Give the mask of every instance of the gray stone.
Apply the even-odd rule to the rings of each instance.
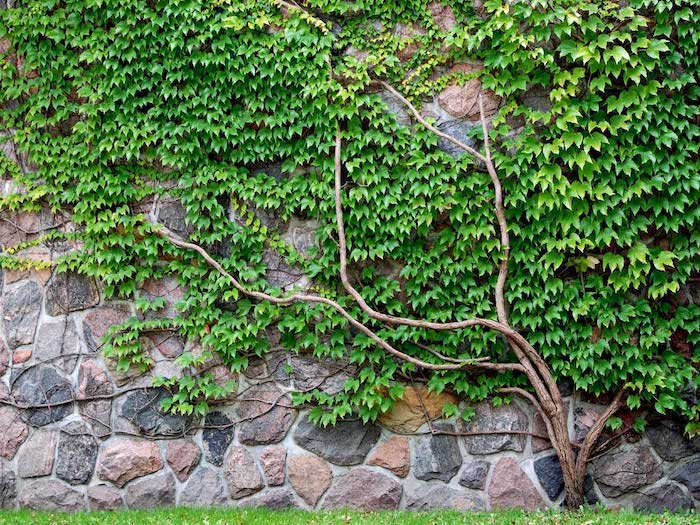
[[[649,447],[634,447],[619,449],[603,456],[595,461],[593,465],[593,476],[603,494],[607,497],[616,497],[657,481],[664,475],[659,463],[654,457]]]
[[[458,120],[453,120],[437,126],[440,131],[462,142],[471,147],[475,147],[476,141],[467,135],[479,124],[465,122]],[[441,137],[438,140],[438,148],[444,151],[455,158],[467,154],[465,150],[453,143]]]
[[[462,458],[456,436],[435,434],[436,435],[422,436],[415,440],[414,467],[414,474],[417,479],[426,480],[436,479],[447,482],[455,476],[462,464]],[[450,426],[435,425],[436,429],[454,432],[454,427]]]
[[[97,440],[91,435],[87,426],[80,422],[71,422],[62,429],[57,449],[56,468],[56,476],[72,485],[89,483],[95,467],[98,450]]]
[[[4,509],[13,508],[15,504],[17,494],[16,489],[16,477],[14,473],[7,462],[0,460],[0,509]]]
[[[116,409],[118,417],[134,425],[140,433],[149,436],[170,436],[183,434],[192,422],[192,417],[166,413],[161,408],[161,401],[171,396],[165,389],[143,389],[130,392],[118,400]]]
[[[0,378],[4,375],[9,365],[10,355],[9,351],[6,344],[2,338],[0,338]]]
[[[66,373],[70,374],[73,370],[77,361],[77,354],[80,349],[80,345],[74,321],[65,317],[53,322],[46,322],[41,325],[38,330],[35,338],[33,356],[38,361],[50,361],[52,365],[57,367]]]
[[[464,427],[464,432],[478,432],[511,431],[524,432],[528,430],[528,419],[526,414],[513,403],[494,407],[490,402],[482,402],[475,407],[475,415]],[[468,452],[472,454],[485,455],[509,450],[519,452],[523,452],[526,439],[524,435],[514,434],[486,434],[482,435],[464,437]]]
[[[261,490],[264,486],[261,475],[250,452],[245,447],[239,446],[234,446],[229,451],[227,455],[225,467],[225,477],[229,487],[229,491],[232,498],[237,499],[253,494]]]
[[[332,463],[339,465],[355,465],[363,462],[369,452],[379,439],[381,432],[380,428],[373,424],[363,424],[358,421],[338,421],[334,426],[320,427],[313,424],[305,416],[299,423],[293,437],[298,445],[307,450],[315,453],[323,457]]]
[[[186,220],[186,210],[182,204],[176,200],[168,200],[170,201],[160,203],[158,211],[158,221],[181,237],[185,238],[189,236],[193,230],[191,226],[187,225]]]
[[[700,498],[700,458],[695,458],[686,463],[676,466],[670,474],[670,478],[683,484],[687,487],[691,494],[696,498]]]
[[[45,309],[49,315],[56,316],[89,308],[98,304],[100,299],[94,279],[74,272],[60,272],[56,271],[47,284]]]
[[[334,395],[342,391],[345,383],[351,376],[348,372],[353,370],[352,366],[345,362],[333,360],[321,360],[309,355],[287,355],[285,351],[270,358],[270,364],[273,371],[273,377],[277,380],[300,391],[306,391],[317,389],[329,395]]]
[[[291,490],[287,488],[273,488],[261,494],[252,497],[241,503],[240,507],[247,507],[266,508],[272,510],[280,510],[298,508],[300,507]]]
[[[291,409],[291,398],[272,383],[265,383],[250,388],[240,396],[236,410],[241,419],[238,438],[241,443],[248,445],[263,445],[275,443],[282,441],[293,422],[296,414],[296,410]]]
[[[152,509],[160,507],[175,506],[176,489],[175,478],[171,473],[165,473],[134,482],[127,487],[126,496],[127,506],[131,509]]]
[[[48,405],[41,408],[30,409],[24,412],[24,416],[29,423],[34,426],[42,426],[59,421],[72,412],[73,408],[72,404],[73,394],[70,382],[62,376],[52,367],[41,365],[25,371],[18,377],[13,386],[12,391],[15,400],[19,403],[27,406]]]
[[[99,396],[107,396],[113,394],[114,387],[109,378],[107,373],[99,364],[96,359],[85,359],[80,365],[78,373],[78,399],[87,399]]]
[[[79,404],[79,411],[85,421],[89,422],[94,435],[99,438],[104,438],[110,435],[112,431],[111,426],[111,410],[112,402],[109,400],[100,400],[91,402]]]
[[[85,509],[84,497],[82,493],[57,480],[47,479],[40,479],[31,481],[23,485],[19,493],[19,507],[38,510],[69,512],[81,511]]]
[[[664,484],[659,486],[644,490],[632,496],[631,501],[634,511],[659,513],[668,511],[673,512],[677,512],[694,509],[694,501],[682,491],[677,485],[671,484]]]
[[[533,86],[522,95],[522,103],[532,109],[543,112],[549,112],[552,108],[552,103],[549,98],[549,92],[540,86]]]
[[[126,321],[130,316],[129,309],[125,306],[105,306],[92,309],[86,313],[83,319],[83,331],[86,343],[90,351],[95,352],[101,348],[104,338],[108,331],[112,326],[120,324]]]
[[[388,476],[365,468],[356,468],[338,479],[329,490],[322,504],[322,508],[329,509],[339,509],[344,508],[368,511],[391,510],[397,509],[402,495],[402,488],[401,484]]]
[[[203,467],[194,472],[183,488],[180,498],[180,504],[185,506],[202,507],[216,506],[225,504],[227,500],[226,491],[223,475],[221,471]]]
[[[689,439],[684,436],[684,426],[681,422],[672,420],[663,420],[659,422],[656,422],[646,430],[647,437],[657,453],[661,458],[667,461],[677,461],[700,451],[700,438],[696,437]]]
[[[202,437],[205,459],[210,463],[217,466],[222,466],[225,453],[228,447],[233,440],[235,428],[231,419],[221,412],[210,412],[205,419],[205,428],[202,433]]]
[[[386,111],[394,116],[396,123],[403,127],[410,126],[412,121],[411,117],[402,102],[397,99],[394,95],[387,91],[382,91],[377,94],[386,106]]]
[[[477,490],[481,490],[484,488],[490,465],[487,461],[479,460],[475,460],[467,463],[459,479],[459,484],[467,488]]]
[[[483,510],[487,507],[482,499],[474,495],[449,487],[440,486],[429,488],[422,490],[409,499],[406,505],[406,510],[425,511],[444,509],[449,509],[465,511],[468,510]]]
[[[124,501],[120,490],[105,484],[88,487],[87,490],[87,497],[89,510],[116,510],[124,508]]]
[[[564,487],[564,481],[561,466],[558,458],[555,454],[538,459],[534,463],[534,469],[540,484],[547,494],[550,500],[554,501],[561,493]]]
[[[41,307],[42,296],[40,286],[35,281],[24,281],[5,290],[3,298],[3,311],[6,339],[11,350],[19,346],[29,344],[33,342]]]
[[[51,474],[54,462],[54,457],[58,435],[57,431],[40,429],[34,432],[21,450],[18,457],[18,475],[22,478],[28,478],[46,476]]]

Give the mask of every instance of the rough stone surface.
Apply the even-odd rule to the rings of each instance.
[[[73,370],[77,361],[77,354],[80,350],[80,344],[74,320],[65,317],[53,322],[46,322],[41,325],[37,331],[34,346],[34,358],[38,361],[50,361],[52,365],[57,367],[67,373],[71,373]],[[66,356],[61,359],[58,359],[62,356]]]
[[[186,215],[186,211],[183,205],[178,200],[172,200],[161,203],[158,210],[158,220],[168,228],[180,236],[184,238],[188,237],[192,232],[192,227],[187,225],[185,221]]]
[[[456,436],[437,434],[433,435],[421,436],[415,440],[414,465],[414,474],[417,479],[424,480],[431,480],[436,479],[447,482],[454,477],[461,467],[462,458]],[[454,432],[454,426],[434,426],[438,430],[443,430]]]
[[[35,281],[25,281],[20,284],[7,288],[4,293],[2,302],[6,339],[10,349],[14,349],[21,345],[31,344],[33,342],[41,307],[42,296],[40,286]]]
[[[443,30],[448,31],[455,27],[457,23],[455,16],[450,7],[444,5],[440,2],[432,2],[427,6],[430,11],[437,26]]]
[[[700,498],[700,458],[696,458],[688,462],[680,465],[674,468],[670,475],[670,478],[683,484],[687,487],[691,494],[696,498]]]
[[[312,356],[304,355],[295,355],[289,356],[287,352],[276,352],[269,358],[269,363],[273,376],[277,380],[287,386],[293,386],[299,390],[307,390],[318,389],[330,395],[334,395],[342,391],[344,383],[351,377],[346,371],[350,365],[342,361],[328,360],[320,360]]]
[[[289,457],[289,477],[291,485],[299,496],[310,506],[314,506],[330,486],[333,478],[331,469],[327,462],[317,456],[309,455],[297,455]]]
[[[205,427],[221,427],[219,428],[205,428],[202,435],[205,458],[209,463],[218,466],[222,466],[225,453],[234,436],[235,428],[228,416],[220,412],[210,412],[205,419]]]
[[[299,507],[291,490],[287,488],[276,488],[267,491],[267,492],[254,496],[241,504],[242,507],[257,507],[266,508],[272,510],[279,510],[295,508]]]
[[[672,420],[662,420],[647,429],[646,433],[648,438],[654,449],[661,458],[666,461],[675,461],[689,456],[700,450],[700,437],[695,437],[689,440],[684,434],[684,426],[681,422]]]
[[[27,362],[32,356],[32,350],[25,347],[20,349],[15,350],[12,355],[12,364],[16,366],[17,365]]]
[[[271,486],[275,486],[284,484],[285,480],[286,461],[287,451],[283,446],[266,448],[260,455],[260,462],[267,484]]]
[[[131,509],[150,509],[161,507],[174,506],[176,498],[176,490],[175,479],[173,475],[169,473],[164,473],[131,483],[128,487],[126,493],[126,498],[127,506]]]
[[[87,492],[86,491],[89,510],[115,510],[124,508],[124,501],[121,492],[117,489],[105,484],[88,487]]]
[[[110,422],[112,404],[111,400],[99,400],[91,402],[79,404],[79,410],[84,419],[89,423],[95,436],[99,438],[104,438],[111,434],[111,420]]]
[[[72,272],[55,272],[47,284],[45,310],[49,315],[56,316],[89,308],[99,303],[99,294],[93,278],[82,275]]]
[[[635,446],[616,450],[603,456],[595,461],[593,467],[593,476],[601,492],[607,497],[616,497],[659,480],[664,473],[658,461],[653,455],[649,447],[639,447]]]
[[[375,465],[380,466],[389,470],[399,477],[405,477],[408,475],[410,462],[410,452],[408,439],[401,436],[393,436],[381,443],[372,451],[367,461],[368,465]]]
[[[487,507],[482,499],[465,491],[461,491],[450,487],[433,487],[426,490],[421,490],[416,494],[409,498],[406,505],[406,509],[418,511],[427,511],[441,509],[449,509],[465,511],[470,510],[483,510]]]
[[[556,455],[551,455],[539,459],[534,462],[534,469],[540,484],[547,494],[550,500],[555,500],[561,493],[564,487],[564,481],[561,466],[559,460]]]
[[[230,494],[232,498],[237,499],[253,494],[259,491],[263,488],[263,481],[254,459],[250,453],[245,447],[239,446],[234,446],[228,452],[225,463],[225,477],[228,484]]]
[[[476,141],[468,134],[479,124],[466,122],[457,120],[446,122],[437,126],[439,130],[448,135],[471,147],[475,147]],[[440,137],[438,140],[438,147],[453,157],[460,157],[468,153],[460,147],[445,138]]]
[[[9,360],[10,354],[7,346],[4,341],[0,337],[0,377],[2,377],[7,369],[9,364]]]
[[[460,85],[449,85],[437,96],[439,106],[452,116],[458,118],[465,118],[472,121],[477,121],[480,119],[479,96],[483,101],[484,113],[485,117],[489,117],[497,111],[499,103],[499,99],[494,93],[489,90],[483,90],[479,78],[473,78]],[[478,71],[481,67],[469,64],[459,64],[450,69],[450,73],[456,72],[471,73]]]
[[[464,427],[465,432],[517,431],[523,432],[528,430],[528,417],[516,404],[502,405],[495,407],[489,402],[482,402],[475,407],[475,415]],[[507,450],[521,452],[525,445],[525,436],[514,434],[499,434],[497,435],[484,435],[464,437],[468,452],[472,454],[490,454]]]
[[[160,389],[144,389],[130,392],[118,401],[117,413],[120,418],[135,426],[142,434],[150,436],[170,436],[182,434],[190,425],[192,418],[184,416],[167,413],[161,410],[161,401],[171,396],[167,391]]]
[[[57,431],[41,429],[34,432],[27,442],[22,448],[18,456],[18,475],[22,478],[28,478],[39,477],[48,475],[52,472],[55,452],[58,435]]]
[[[83,330],[86,344],[90,350],[94,352],[101,348],[104,337],[111,326],[122,323],[128,319],[130,315],[129,309],[124,306],[106,306],[92,309],[86,313],[83,319]]]
[[[536,510],[545,508],[545,504],[532,481],[513,458],[502,458],[495,464],[488,489],[491,506],[495,508],[518,508],[528,510]]]
[[[68,403],[73,397],[72,387],[69,381],[61,375],[52,367],[41,365],[28,370],[18,377],[13,386],[12,393],[17,402],[28,406],[39,405],[54,405],[24,411],[24,416],[28,423],[35,426],[42,426],[59,421],[73,411],[72,403]]]
[[[592,426],[593,426],[602,412],[604,411],[604,407],[590,406],[577,406],[574,410],[574,438],[576,442],[582,442]]]
[[[96,359],[85,359],[80,365],[78,373],[78,384],[77,397],[80,399],[91,398],[97,396],[111,395],[114,391],[114,387],[109,378],[107,373],[99,364]]]
[[[331,509],[347,508],[367,511],[390,510],[397,509],[402,495],[402,485],[388,476],[365,468],[356,468],[338,479],[328,491],[322,503],[322,508]],[[369,486],[373,490],[368,490]]]
[[[451,403],[455,403],[459,400],[453,395],[447,392],[437,394],[429,391],[424,387],[418,387],[406,386],[402,399],[395,402],[392,410],[381,415],[378,420],[381,425],[396,432],[409,433],[417,431],[428,420],[426,413],[431,420],[441,418],[444,405]]]
[[[226,489],[223,475],[221,471],[206,467],[202,467],[194,472],[183,488],[180,498],[180,504],[187,506],[214,506],[226,504]]]
[[[163,467],[160,451],[156,443],[148,440],[132,438],[119,438],[106,444],[99,455],[97,473],[100,479],[111,482],[118,486],[123,487],[128,482],[136,478],[156,472]]]
[[[56,476],[70,484],[85,484],[91,479],[95,466],[98,450],[97,440],[91,434],[88,427],[80,422],[73,422],[64,427],[61,432],[57,449]]]
[[[408,126],[411,124],[412,120],[410,115],[403,104],[392,94],[386,91],[382,91],[377,94],[387,106],[387,111],[393,115],[397,123],[402,126]]]
[[[355,465],[363,462],[368,453],[378,440],[381,432],[376,425],[369,424],[365,425],[357,421],[339,421],[332,427],[320,427],[312,424],[306,417],[300,421],[294,434],[295,441],[303,448],[323,457],[332,463],[339,465]]]
[[[169,443],[166,452],[166,459],[178,480],[183,481],[187,479],[190,474],[199,463],[201,456],[201,451],[197,445],[191,439],[173,441]]]
[[[16,501],[17,494],[16,489],[16,477],[9,464],[4,461],[0,460],[0,509],[13,508]]]
[[[531,442],[532,451],[536,453],[552,448],[551,441],[547,438],[532,437]],[[533,418],[533,424],[532,433],[545,436],[547,435],[547,429],[544,420],[538,411]]]
[[[632,506],[636,511],[643,512],[653,512],[658,513],[666,511],[677,512],[694,509],[694,501],[682,491],[677,485],[671,484],[664,484],[659,486],[644,490],[633,495],[631,499]]]
[[[0,456],[8,460],[13,458],[22,444],[27,439],[29,430],[28,426],[23,422],[17,410],[6,406],[0,406],[0,429],[3,429],[0,433]]]
[[[270,382],[252,387],[240,396],[237,406],[237,412],[241,419],[245,419],[239,425],[239,442],[248,445],[270,444],[282,441],[293,422],[297,411],[291,407],[291,398]]]
[[[64,483],[57,480],[47,479],[40,479],[31,481],[23,485],[19,493],[19,507],[37,510],[72,512],[84,510],[85,506],[83,494],[72,488]]]
[[[481,460],[475,460],[467,463],[464,468],[461,475],[460,474],[459,484],[467,488],[477,490],[481,490],[484,488],[490,465],[487,461]]]

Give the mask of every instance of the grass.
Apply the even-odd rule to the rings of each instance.
[[[695,514],[642,515],[624,511],[583,511],[571,513],[552,512],[526,513],[515,511],[505,511],[489,513],[457,512],[452,511],[425,513],[397,512],[367,513],[344,511],[313,512],[301,511],[272,511],[261,509],[193,509],[180,508],[165,510],[79,513],[67,514],[27,511],[0,511],[0,525],[196,525],[362,525],[521,525],[636,525],[640,524],[679,525],[700,524],[700,516]]]

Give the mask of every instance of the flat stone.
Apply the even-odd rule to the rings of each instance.
[[[616,450],[601,457],[593,462],[593,476],[601,492],[607,497],[617,497],[625,493],[630,492],[659,480],[663,475],[663,471],[659,463],[653,455],[649,447],[639,447],[635,446]]]
[[[660,513],[665,512],[680,512],[686,510],[693,510],[695,507],[693,500],[688,496],[676,485],[667,483],[659,486],[644,490],[633,495],[631,499],[632,506],[635,511]]]
[[[243,507],[266,508],[272,510],[279,510],[300,508],[291,490],[287,488],[274,488],[250,498],[239,505]]]
[[[171,334],[166,334],[156,333],[148,336],[151,341],[160,354],[169,359],[174,359],[180,356],[184,351],[185,344],[181,337]]]
[[[449,403],[455,403],[459,401],[457,397],[447,392],[437,393],[431,392],[425,387],[405,386],[402,399],[396,400],[391,410],[379,416],[378,421],[381,425],[395,432],[402,433],[412,433],[416,431],[427,421],[441,418],[444,406]]]
[[[367,511],[394,510],[398,508],[402,494],[402,488],[401,484],[388,476],[365,468],[356,468],[335,481],[325,496],[322,507],[326,509],[339,509],[343,508]]]
[[[37,361],[50,361],[52,365],[60,369],[64,372],[70,374],[73,370],[77,361],[77,355],[80,350],[80,344],[74,320],[64,317],[54,322],[45,322],[41,324],[37,332],[34,344],[34,356]]]
[[[176,488],[174,476],[170,473],[164,473],[134,482],[128,485],[126,492],[126,500],[128,508],[133,509],[151,509],[163,507],[174,506],[176,499]]]
[[[99,438],[104,438],[110,435],[112,431],[111,426],[111,410],[112,404],[111,400],[99,400],[85,403],[79,403],[79,411],[84,420],[88,422],[92,429],[93,434]]]
[[[87,497],[89,509],[93,511],[98,510],[118,510],[124,508],[124,502],[121,491],[109,485],[101,484],[103,485],[91,486],[87,488]]]
[[[266,448],[260,455],[260,462],[267,484],[271,486],[283,485],[285,481],[286,461],[287,450],[282,446]]]
[[[531,442],[532,451],[536,453],[552,448],[551,442],[547,437],[547,439],[532,437]],[[533,422],[533,433],[545,436],[547,435],[547,430],[545,422],[540,413],[538,412],[534,415]]]
[[[408,439],[401,436],[392,436],[385,441],[379,444],[371,453],[367,462],[370,465],[376,465],[385,468],[400,477],[405,477],[408,475],[410,462],[410,452]]]
[[[240,396],[236,410],[241,419],[238,438],[241,443],[248,445],[265,445],[279,442],[284,439],[296,416],[296,410],[287,407],[291,406],[291,398],[272,383],[265,383],[250,388]]]
[[[166,460],[170,466],[178,480],[185,481],[193,470],[199,463],[201,456],[201,451],[197,445],[190,439],[171,441],[168,445],[166,452]]]
[[[29,428],[22,420],[18,411],[13,408],[6,406],[0,406],[0,428],[3,430],[0,433],[0,456],[6,459],[11,460],[15,455],[22,444],[27,439]]]
[[[316,247],[315,235],[320,225],[316,219],[304,220],[297,217],[292,217],[285,232],[281,235],[281,239],[292,246],[297,251],[302,254],[308,255],[311,249]]]
[[[659,456],[666,461],[677,461],[700,451],[700,437],[695,437],[689,440],[684,434],[684,425],[678,421],[667,419],[655,423],[646,430],[647,437]]]
[[[191,234],[193,230],[191,226],[187,225],[186,220],[186,210],[182,204],[176,200],[168,200],[170,201],[160,203],[158,210],[158,221],[181,237],[186,238]]]
[[[230,496],[234,499],[238,499],[255,493],[259,491],[263,488],[263,481],[254,459],[250,453],[245,447],[239,446],[233,446],[228,452],[225,463],[225,477],[229,487]]]
[[[468,135],[476,127],[480,124],[466,122],[458,120],[454,120],[437,125],[439,130],[446,134],[471,147],[475,147],[476,143],[475,139]],[[465,150],[447,139],[440,137],[438,140],[438,148],[453,157],[459,157],[468,154]]]
[[[688,462],[677,466],[674,468],[669,477],[674,480],[684,484],[695,498],[700,498],[700,458],[695,458]]]
[[[47,285],[45,309],[48,314],[52,316],[56,316],[89,308],[98,304],[100,299],[98,291],[94,279],[74,272],[61,272],[55,271]]]
[[[331,469],[328,463],[319,457],[311,455],[294,455],[289,458],[289,477],[291,485],[299,496],[310,506],[314,507],[323,494],[327,491],[331,484],[333,477]]]
[[[72,485],[89,483],[95,467],[98,450],[97,440],[91,435],[87,426],[80,422],[72,422],[62,428],[57,449],[56,470],[56,476]]]
[[[179,504],[184,506],[199,507],[207,507],[224,505],[227,501],[226,490],[223,473],[221,471],[206,467],[202,467],[195,471],[184,486],[181,494]]]
[[[293,436],[298,445],[305,449],[318,455],[337,465],[355,465],[363,462],[369,452],[378,440],[381,433],[380,428],[372,424],[363,424],[358,421],[338,421],[334,426],[320,427],[313,424],[305,416],[299,423]]]
[[[41,307],[42,297],[40,286],[35,281],[24,281],[11,287],[5,288],[2,304],[7,345],[13,350],[19,346],[29,344],[33,342]]]
[[[459,480],[459,484],[467,488],[477,490],[481,490],[485,487],[487,475],[490,468],[490,463],[483,460],[474,460],[468,462],[465,466]]]
[[[465,511],[472,510],[486,510],[486,505],[482,499],[472,494],[449,487],[440,486],[438,487],[427,487],[423,490],[409,498],[406,507],[407,510],[420,511],[426,511],[446,509]]]
[[[157,444],[149,440],[132,438],[118,438],[107,443],[101,451],[98,461],[97,474],[100,479],[111,482],[122,488],[126,483],[136,478],[159,471],[163,466],[160,451]]]
[[[171,396],[165,389],[150,388],[150,389],[135,390],[118,399],[116,409],[118,417],[134,426],[141,434],[149,436],[171,436],[183,434],[191,424],[192,416],[185,416],[164,412],[161,408],[161,401]]]
[[[17,464],[19,478],[30,478],[50,475],[53,468],[55,451],[58,438],[58,432],[51,430],[39,429],[33,433],[19,452]]]
[[[546,507],[534,484],[513,458],[501,458],[494,467],[488,491],[492,508],[512,508],[526,510],[540,510]]]
[[[19,493],[19,507],[28,509],[37,510],[69,512],[81,511],[85,509],[84,497],[82,493],[57,480],[49,479],[40,479],[38,480],[33,480],[23,485]]]
[[[269,355],[269,362],[273,377],[280,382],[299,391],[308,391],[316,389],[329,395],[334,395],[342,391],[345,383],[351,377],[347,370],[354,370],[349,364],[342,361],[332,360],[321,360],[309,355],[290,355],[286,352],[280,352]]]
[[[235,428],[231,419],[223,413],[214,411],[208,414],[205,419],[204,427],[222,427],[220,428],[205,428],[202,433],[202,436],[205,459],[210,463],[217,466],[222,466],[224,455],[228,447],[233,440]]]
[[[108,331],[110,327],[123,323],[130,317],[130,312],[127,306],[106,306],[102,307],[94,308],[87,312],[83,318],[83,330],[86,344],[92,352],[98,351],[102,346],[104,337]]]
[[[12,365],[18,365],[27,362],[32,356],[32,349],[24,347],[19,349],[15,350],[12,355]]]
[[[35,408],[24,411],[23,415],[29,424],[36,426],[42,426],[59,421],[68,415],[73,411],[73,394],[70,382],[53,368],[45,365],[40,365],[23,372],[15,381],[12,388],[12,394],[17,403],[26,406],[34,406],[49,405],[42,408]]]
[[[464,427],[464,432],[482,432],[507,431],[526,432],[528,428],[528,417],[516,404],[494,406],[488,402],[483,402],[475,406],[475,415]],[[473,436],[465,436],[464,439],[469,453],[478,455],[491,454],[507,450],[519,452],[524,451],[526,436],[517,434],[485,434]]]
[[[561,466],[557,455],[551,455],[536,460],[534,463],[534,469],[540,484],[547,494],[550,500],[554,501],[564,489],[564,481]]]
[[[441,434],[419,436],[414,442],[414,474],[417,479],[424,480],[431,480],[436,479],[447,482],[453,478],[462,466],[462,458],[456,436]],[[454,428],[450,425],[437,425],[435,429],[455,432]]]
[[[85,359],[80,365],[78,373],[78,384],[77,399],[86,399],[98,396],[106,396],[114,393],[114,387],[107,373],[99,364],[96,359]]]
[[[7,462],[0,460],[0,509],[9,509],[14,508],[17,495],[16,486],[16,477],[14,473]]]

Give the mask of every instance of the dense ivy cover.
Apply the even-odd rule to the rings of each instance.
[[[138,337],[145,328],[173,327],[217,353],[236,371],[269,348],[265,333],[276,328],[289,351],[313,351],[317,356],[348,357],[360,370],[340,394],[303,393],[296,400],[318,405],[315,415],[327,423],[354,411],[369,420],[390,407],[406,379],[427,379],[434,390],[450,389],[468,398],[481,399],[501,385],[527,385],[525,378],[510,373],[426,372],[392,359],[330,309],[317,305],[275,306],[242,298],[195,254],[168,244],[141,215],[152,197],[179,199],[186,208],[192,239],[214,253],[223,266],[252,288],[282,294],[265,281],[264,251],[275,250],[312,277],[315,291],[336,299],[404,351],[428,361],[437,359],[418,345],[429,344],[448,356],[509,358],[499,335],[479,327],[447,333],[381,326],[365,317],[338,285],[337,237],[333,209],[333,143],[338,123],[342,130],[345,175],[343,200],[352,274],[365,299],[379,310],[440,321],[495,316],[493,293],[500,251],[488,176],[467,155],[455,159],[437,148],[437,138],[420,126],[399,126],[376,93],[371,78],[387,79],[418,105],[450,81],[476,75],[503,100],[490,132],[504,189],[512,245],[507,292],[512,324],[534,344],[559,378],[572,378],[577,388],[599,395],[629,385],[628,406],[683,413],[697,430],[698,410],[693,392],[698,383],[700,312],[682,289],[700,270],[699,85],[700,8],[696,0],[534,0],[526,2],[485,1],[477,12],[466,2],[450,1],[459,23],[447,31],[437,26],[424,2],[413,0],[307,0],[303,12],[271,1],[35,0],[2,13],[1,35],[8,40],[2,70],[3,124],[38,166],[36,172],[12,175],[29,190],[1,201],[5,209],[48,207],[72,211],[82,248],[61,264],[100,278],[111,294],[130,298],[147,278],[175,275],[187,288],[178,319],[158,319],[159,302],[138,301],[140,308],[155,310],[155,319],[134,319],[113,336],[108,350],[125,367],[150,365]],[[202,413],[225,390],[205,374],[160,381],[174,388],[173,410]],[[319,219],[318,248],[302,255],[284,243],[260,214],[284,221],[294,216]],[[483,71],[437,75],[455,62],[483,61]],[[522,102],[534,88],[549,94],[550,107],[535,109]],[[408,39],[394,28],[419,23],[425,30]],[[185,369],[207,357],[185,353],[179,360]],[[348,47],[369,52],[361,61]],[[19,264],[4,253],[3,265]],[[407,44],[416,51],[405,59]]]

